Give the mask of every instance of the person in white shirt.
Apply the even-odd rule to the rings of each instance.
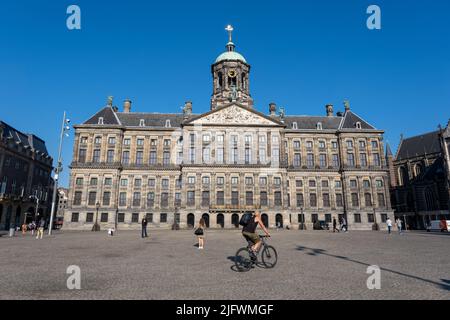
[[[391,234],[392,224],[392,222],[390,218],[389,217],[386,221],[386,222],[388,229],[388,234]]]

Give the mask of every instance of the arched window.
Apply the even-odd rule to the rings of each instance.
[[[222,72],[218,72],[218,88],[221,89],[223,85],[223,76]]]
[[[170,119],[167,119],[166,122],[165,126],[166,128],[170,128],[171,127],[171,123]]]
[[[247,88],[246,79],[246,73],[242,73],[241,76],[241,81],[243,90],[245,90]]]
[[[293,122],[292,125],[292,129],[297,130],[298,129],[298,125],[297,122]]]
[[[408,173],[406,168],[402,166],[398,170],[398,174],[399,184],[402,186],[407,185],[409,180]]]
[[[361,122],[356,122],[356,128],[358,129],[362,129]]]
[[[145,125],[145,120],[144,119],[140,119],[139,127],[140,125],[140,127],[144,127]]]
[[[416,163],[414,170],[415,168],[414,172],[415,170],[415,177],[419,176],[422,172],[423,171],[422,166],[419,162],[417,165]]]
[[[318,122],[316,126],[317,130],[322,130],[323,129],[322,124],[321,122]]]
[[[104,118],[103,117],[99,117],[98,119],[98,123],[99,125],[103,125],[104,123]]]

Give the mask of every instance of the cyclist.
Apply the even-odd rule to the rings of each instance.
[[[248,221],[243,227],[242,233],[245,239],[253,244],[251,249],[254,256],[251,258],[255,259],[258,252],[262,244],[262,242],[258,234],[255,232],[258,225],[260,226],[268,237],[270,237],[270,234],[264,225],[261,219],[261,215],[259,211],[255,211],[255,212]]]

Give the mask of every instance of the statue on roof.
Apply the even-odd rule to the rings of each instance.
[[[112,106],[113,104],[113,96],[108,96],[107,104],[108,106]]]

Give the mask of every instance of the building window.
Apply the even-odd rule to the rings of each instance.
[[[145,120],[144,119],[140,119],[139,126],[140,127],[145,127]]]
[[[374,218],[374,214],[369,213],[367,216],[368,216],[368,223],[373,223],[375,222]]]
[[[267,185],[267,177],[260,177],[259,180],[260,185],[263,186]]]
[[[90,212],[89,211],[86,215],[86,223],[93,223],[94,215],[94,213]]]
[[[125,221],[125,213],[118,213],[118,223],[124,223]]]
[[[350,187],[353,188],[357,188],[357,180],[352,179],[351,181],[350,179]]]
[[[107,223],[108,221],[108,213],[101,213],[101,222],[103,223]]]
[[[293,146],[295,150],[299,150],[300,148],[300,141],[296,140],[294,141],[293,142]]]
[[[322,123],[320,122],[318,122],[316,126],[317,130],[322,130],[323,128]]]
[[[187,205],[190,206],[194,206],[195,204],[195,192],[193,191],[188,191],[187,194]]]
[[[360,156],[360,165],[363,167],[367,167],[367,155],[365,153],[361,153]]]
[[[109,163],[113,163],[114,161],[114,150],[108,150],[107,153],[107,162]]]
[[[375,166],[379,166],[381,165],[380,156],[378,153],[374,153],[373,156],[374,164]]]
[[[217,185],[222,186],[224,185],[224,177],[218,177],[217,180]]]
[[[347,148],[352,149],[353,147],[353,141],[352,140],[348,140],[346,141],[347,147]]]
[[[307,167],[309,168],[313,168],[314,166],[314,155],[310,153],[308,153],[307,156]]]
[[[370,188],[370,181],[368,180],[363,180],[363,187],[366,188]]]
[[[137,187],[141,187],[142,185],[142,179],[138,178],[137,177],[134,181],[134,186]]]
[[[91,178],[90,183],[91,186],[97,186],[98,182],[98,178]]]
[[[194,185],[195,183],[195,176],[189,176],[188,179],[188,184],[190,185]]]
[[[336,206],[339,207],[343,207],[343,199],[342,194],[338,193],[336,195]]]
[[[278,191],[274,193],[274,202],[275,206],[281,206],[282,204],[282,199],[281,192]]]
[[[319,164],[321,168],[325,168],[327,165],[326,154],[320,154],[319,157]]]
[[[231,204],[235,206],[239,205],[239,192],[235,191],[232,191],[232,195]]]
[[[325,193],[321,196],[323,196],[323,206],[326,207],[330,207],[330,198],[328,193]]]
[[[352,202],[352,206],[354,207],[358,207],[359,205],[359,201],[358,194],[356,193],[352,193],[351,196]]]
[[[203,143],[209,143],[211,140],[211,138],[209,134],[204,134],[202,137]]]
[[[331,144],[332,149],[337,149],[338,145],[337,141],[332,141]]]
[[[217,157],[216,159],[218,163],[223,163],[224,159],[224,149],[222,148],[218,148],[217,151]]]
[[[79,213],[72,212],[74,213],[72,213],[71,222],[76,223],[80,222],[79,221]]]
[[[95,163],[99,163],[100,161],[100,149],[95,149],[93,152],[93,162]]]
[[[303,187],[303,181],[301,180],[296,180],[296,187],[299,188]]]
[[[323,140],[319,141],[319,148],[321,149],[325,149],[326,148],[326,144],[325,141],[321,141]]]
[[[154,206],[155,194],[154,192],[149,192],[147,195],[147,207],[152,208]]]
[[[381,221],[382,223],[386,223],[387,219],[387,214],[381,214]]]
[[[86,161],[86,149],[80,149],[79,151],[79,155],[78,160],[80,163],[85,163]],[[6,163],[5,164],[6,166]]]
[[[149,164],[152,165],[156,165],[157,161],[157,155],[156,151],[151,151],[150,154]]]
[[[311,217],[312,222],[314,225],[317,221],[318,223],[318,214],[312,214]]]
[[[325,221],[326,223],[330,223],[332,222],[332,218],[331,214],[325,214]]]
[[[156,147],[157,145],[157,139],[151,139],[151,145],[152,147]]]
[[[121,179],[120,184],[121,187],[127,187],[128,185],[128,179]]]
[[[92,206],[96,204],[96,192],[89,192],[88,199],[88,205]]]
[[[210,148],[208,147],[204,148],[203,149],[203,162],[205,163],[209,163],[210,161]]]
[[[386,206],[385,197],[383,193],[378,193],[377,198],[378,196],[378,206],[380,207],[384,207]]]
[[[309,180],[309,187],[315,188],[316,186],[316,181],[314,180]]]
[[[222,191],[218,191],[217,194],[217,201],[216,199],[217,205],[224,205],[224,192]]]
[[[161,183],[162,189],[166,190],[167,189],[169,188],[169,179],[162,179]]]
[[[130,160],[130,152],[128,151],[124,151],[123,154],[122,160],[122,164],[127,165],[129,164]]]
[[[166,151],[163,154],[163,165],[166,166],[170,165],[170,152]]]
[[[376,187],[379,188],[383,187],[383,180],[376,180]]]
[[[88,137],[81,137],[80,139],[80,143],[83,144],[87,144],[88,140]]]
[[[169,201],[169,194],[165,192],[163,193],[161,193],[161,207],[165,208],[168,207]]]
[[[74,193],[74,199],[73,204],[76,205],[81,205],[82,196],[82,192],[78,191]]]
[[[149,223],[153,223],[153,215],[152,213],[148,213],[146,214],[147,222]]]
[[[295,153],[294,156],[294,161],[293,163],[294,167],[300,167],[301,165],[301,154],[299,153]]]
[[[224,139],[224,136],[222,135],[218,135],[217,138],[217,142],[219,143],[223,143]]]
[[[297,122],[293,122],[292,125],[292,129],[297,130],[298,129],[298,125]]]
[[[119,197],[119,206],[123,207],[126,206],[127,195],[126,192],[120,192]]]
[[[98,123],[99,125],[103,125],[104,123],[104,118],[103,117],[99,117],[98,119]]]
[[[260,163],[265,163],[266,161],[266,149],[262,148],[260,148],[259,151],[259,159]]]
[[[374,140],[371,142],[372,148],[373,149],[378,149],[378,141]]]
[[[76,178],[76,185],[78,186],[82,186],[84,181],[84,179],[82,178]]]
[[[156,185],[156,180],[154,178],[150,178],[148,181],[148,186],[151,187],[155,187]]]
[[[141,202],[141,193],[139,192],[134,192],[133,195],[133,206],[135,207],[139,207]]]
[[[361,149],[365,149],[366,145],[365,141],[364,140],[360,140],[359,143],[359,148]]]
[[[131,142],[131,139],[129,138],[125,138],[123,141],[123,145],[126,146],[130,146]]]
[[[143,163],[143,151],[137,151],[136,154],[136,165],[142,165]]]
[[[249,186],[249,185],[253,185],[253,178],[251,177],[245,177],[245,184]]]
[[[132,213],[132,218],[131,222],[134,223],[138,223],[139,221],[139,214],[137,213]]]
[[[249,205],[253,205],[253,192],[249,191],[250,192],[246,192],[246,205],[251,206]]]
[[[276,186],[280,186],[281,184],[281,178],[279,177],[274,177],[274,185]]]
[[[347,156],[347,165],[350,167],[354,167],[355,165],[354,154],[352,153],[348,153]]]
[[[361,215],[359,214],[354,214],[354,222],[357,223],[361,223]]]
[[[168,118],[165,123],[165,127],[168,128],[172,127],[171,126],[171,122]]]
[[[260,202],[261,206],[266,206],[268,205],[268,201],[267,192],[260,192]]]
[[[317,197],[315,193],[311,193],[310,196],[310,206],[313,207],[317,207]]]
[[[103,197],[103,206],[108,206],[110,205],[110,201],[111,193],[109,192],[104,192]]]
[[[239,180],[238,177],[232,177],[231,180],[231,184],[234,185],[238,185]]]
[[[356,128],[358,129],[362,129],[361,122],[356,122]]]
[[[208,191],[203,191],[202,194],[202,206],[209,206],[210,202],[210,192]]]
[[[167,223],[167,214],[165,213],[161,213],[160,216],[160,223]]]
[[[328,188],[329,187],[329,183],[328,180],[322,180],[322,187],[324,188]]]
[[[175,196],[174,205],[177,207],[181,206],[181,193],[175,193]]]
[[[245,164],[250,164],[251,160],[251,152],[250,148],[245,148]]]
[[[189,151],[189,161],[192,163],[196,162],[195,161],[195,148],[191,147]]]
[[[108,144],[111,145],[115,145],[116,141],[116,138],[114,137],[109,137],[108,140]]]
[[[296,196],[296,201],[297,207],[301,208],[304,207],[304,198],[302,193],[297,193]]]
[[[372,198],[370,193],[365,193],[364,198],[365,196],[365,206],[368,207],[372,207]]]

